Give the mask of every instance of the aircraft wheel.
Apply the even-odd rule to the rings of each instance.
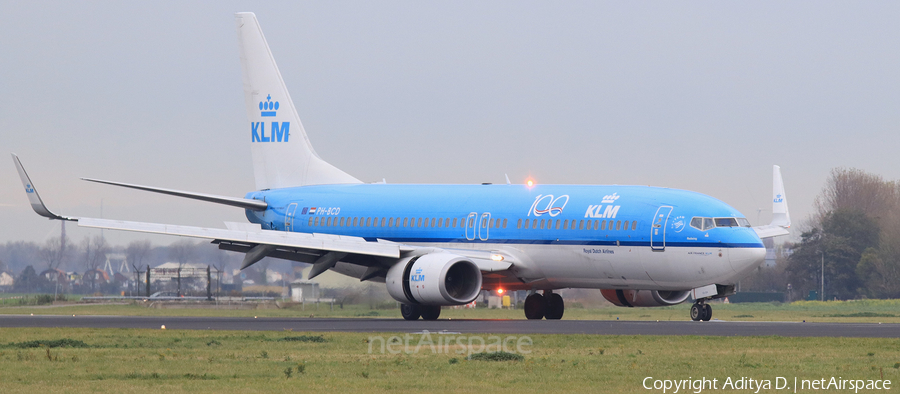
[[[405,320],[417,320],[422,313],[422,309],[419,305],[405,304],[401,304],[401,314]]]
[[[441,311],[441,306],[421,306],[421,316],[423,320],[437,320],[440,315]]]
[[[535,293],[526,297],[524,305],[524,309],[526,318],[532,320],[538,319],[538,320],[543,318],[545,313],[546,307],[546,303],[544,297],[540,294]]]
[[[710,321],[712,316],[712,310],[711,305],[707,304],[703,304],[703,313],[702,320],[705,321]]]
[[[702,305],[698,303],[694,303],[691,308],[690,311],[690,316],[693,321],[700,321],[703,316],[704,309],[703,305]]]
[[[562,318],[564,311],[564,301],[560,294],[552,293],[547,296],[545,296],[546,300],[546,308],[545,315],[546,319],[551,320],[558,320]]]

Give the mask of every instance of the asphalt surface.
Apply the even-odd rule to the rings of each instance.
[[[657,322],[651,321],[597,321],[577,320],[541,321],[517,320],[469,320],[405,321],[401,319],[251,318],[211,317],[163,317],[38,315],[0,315],[0,327],[24,328],[29,327],[118,328],[160,329],[164,324],[167,329],[205,330],[295,331],[334,332],[393,332],[410,333],[423,331],[457,333],[552,334],[652,335],[745,336],[823,337],[874,337],[891,338],[900,337],[900,324],[856,323],[743,322],[712,321],[708,322],[674,321]]]

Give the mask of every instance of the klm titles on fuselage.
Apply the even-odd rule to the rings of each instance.
[[[266,123],[262,122],[251,122],[251,128],[252,142],[288,142],[290,122],[271,122],[268,135],[266,133]],[[278,109],[280,105],[278,101],[272,102],[269,94],[266,101],[259,102],[260,117],[276,117]]]

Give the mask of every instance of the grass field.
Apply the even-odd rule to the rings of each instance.
[[[772,303],[713,304],[713,319],[737,321],[794,321],[821,322],[867,322],[900,323],[900,300],[862,300],[858,301],[801,301],[788,304]],[[126,305],[79,304],[68,306],[52,306],[0,307],[0,314],[67,314],[90,315],[171,316],[223,316],[310,317],[399,318],[399,309],[373,309],[366,305],[347,305],[342,309],[335,305],[333,312],[328,304],[301,306],[293,303],[282,308],[234,310],[224,309],[165,309],[147,308],[148,303],[139,302]],[[614,320],[688,320],[689,303],[676,306],[659,308],[623,308],[619,307],[579,308],[567,308],[563,319]],[[522,310],[477,308],[479,309],[444,309],[440,318],[467,319],[525,319]]]
[[[342,391],[365,392],[461,391],[474,392],[649,392],[641,386],[645,377],[657,379],[718,379],[720,386],[727,377],[762,379],[820,379],[840,376],[846,379],[900,379],[900,339],[846,339],[759,337],[690,337],[563,335],[533,335],[522,360],[502,361],[467,360],[466,351],[480,351],[477,343],[471,347],[455,345],[437,352],[424,345],[417,353],[381,353],[379,340],[396,334],[199,331],[103,329],[5,329],[0,329],[0,386],[4,393],[95,392],[125,393],[138,392],[333,392]],[[48,343],[63,339],[84,342],[89,348],[30,346],[29,341]],[[413,335],[411,351],[422,337]]]

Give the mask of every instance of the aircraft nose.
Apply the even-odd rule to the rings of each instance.
[[[762,247],[758,248],[734,248],[729,251],[729,259],[733,270],[742,277],[758,267],[765,261],[766,249]]]

